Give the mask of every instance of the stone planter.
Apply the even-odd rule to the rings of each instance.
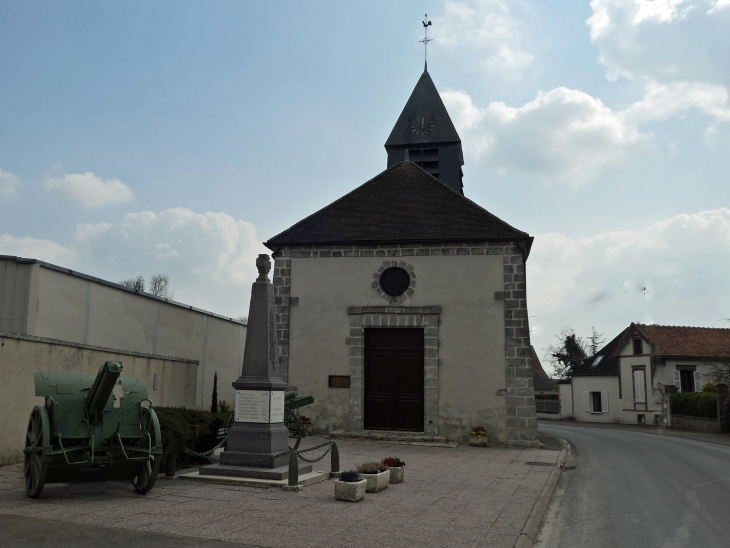
[[[363,473],[359,474],[367,481],[367,492],[378,492],[388,487],[390,480],[390,470],[386,470],[386,471],[375,474],[367,474]]]
[[[469,435],[469,442],[470,446],[481,447],[486,447],[488,443],[488,438],[487,434],[479,435],[481,434],[473,434],[473,433]]]
[[[311,436],[313,433],[313,426],[310,422],[310,424],[303,424],[303,428],[306,430],[307,434]]]
[[[345,501],[356,502],[363,499],[365,495],[367,485],[367,481],[364,479],[357,482],[346,482],[338,480],[335,481],[335,499]]]
[[[390,476],[389,483],[394,484],[402,482],[404,479],[405,466],[399,466],[395,467],[387,466],[388,471],[390,472]]]

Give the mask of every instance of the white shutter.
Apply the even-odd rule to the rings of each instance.
[[[645,403],[645,389],[644,370],[634,370],[634,384],[635,402],[641,403]]]
[[[673,373],[674,377],[674,384],[677,388],[680,393],[681,391],[681,382],[680,371],[676,369]]]
[[[585,412],[591,412],[590,402],[590,393],[586,391],[583,394],[584,406]]]
[[[607,413],[609,412],[608,401],[608,392],[601,392],[601,404],[602,410],[601,408],[602,413]]]
[[[701,392],[703,387],[702,388],[702,384],[701,375],[699,371],[695,371],[694,374],[694,379],[695,391],[697,392]]]

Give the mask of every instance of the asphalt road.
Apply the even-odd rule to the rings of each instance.
[[[146,548],[255,548],[249,545],[169,535],[118,528],[114,529],[90,525],[81,525],[73,523],[0,514],[0,548],[36,548],[40,547],[57,548],[78,548],[93,547],[116,548],[130,548],[136,546]]]
[[[730,447],[698,441],[619,430],[566,425],[548,425],[541,423],[539,427],[541,431],[557,435],[570,442],[574,450],[576,469],[563,472],[557,486],[541,532],[535,548],[629,548],[678,547],[727,548],[730,544]]]

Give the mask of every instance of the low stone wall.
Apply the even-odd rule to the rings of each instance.
[[[147,354],[136,353],[20,334],[0,332],[0,466],[20,462],[23,458],[24,439],[30,413],[35,405],[43,405],[43,398],[35,396],[34,373],[40,371],[48,371],[96,374],[100,366],[106,361],[118,361],[123,363],[122,376],[140,378],[145,382],[149,397],[156,406],[175,406],[196,407],[196,401],[198,361]],[[152,386],[155,373],[158,377],[157,390]]]
[[[683,429],[704,432],[721,432],[721,428],[718,420],[709,418],[685,416],[679,415],[672,415],[671,419],[673,427]]]

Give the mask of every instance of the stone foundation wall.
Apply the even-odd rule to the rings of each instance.
[[[721,432],[720,422],[716,419],[715,419],[677,415],[671,415],[672,427],[702,432]]]

